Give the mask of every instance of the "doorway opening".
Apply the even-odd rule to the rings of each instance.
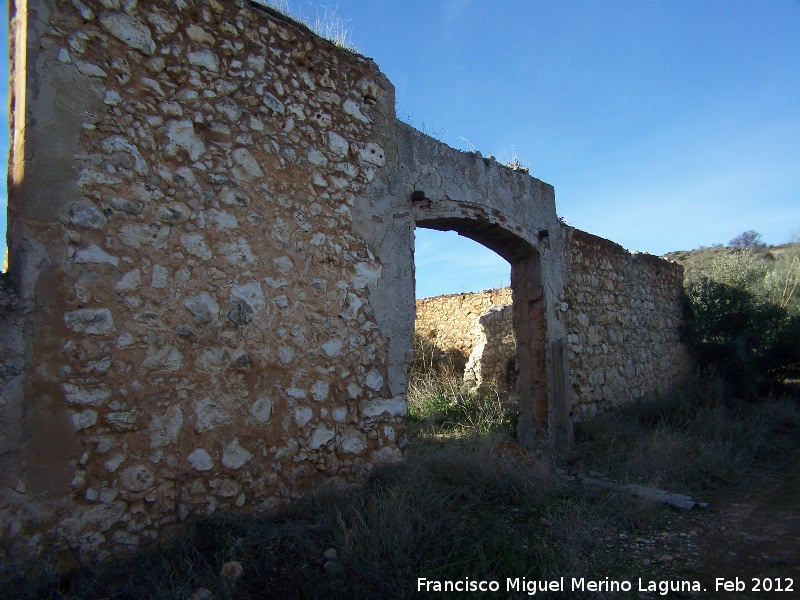
[[[440,423],[450,422],[453,427],[488,429],[494,426],[511,428],[519,441],[528,444],[548,431],[546,332],[539,255],[531,244],[497,226],[465,219],[439,219],[417,222],[415,254],[417,320],[415,325],[414,356],[409,374],[409,416],[411,420],[432,417]]]

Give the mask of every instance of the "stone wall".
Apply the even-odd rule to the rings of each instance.
[[[511,288],[507,287],[472,293],[460,293],[416,300],[416,310],[415,333],[427,339],[443,350],[455,350],[466,360],[481,340],[482,333],[477,320],[491,307],[502,305],[511,304],[512,300]]]
[[[0,517],[4,537],[25,553],[50,543],[100,557],[116,549],[132,549],[175,521],[221,509],[262,510],[294,498],[321,475],[345,479],[360,476],[374,464],[399,458],[405,399],[390,392],[388,335],[371,305],[371,293],[384,271],[364,236],[355,234],[352,211],[386,161],[383,147],[393,140],[394,90],[372,61],[340,49],[300,27],[246,2],[65,2],[35,1],[14,3],[14,133],[9,192],[10,275],[27,309],[19,356],[34,357],[31,366],[4,383]]]
[[[492,306],[477,319],[478,341],[470,354],[465,368],[464,383],[484,393],[513,393],[515,389],[517,365],[516,360],[516,340],[513,325],[513,304]]]
[[[612,243],[558,226],[553,186],[478,154],[457,151],[395,120],[393,87],[371,60],[336,47],[292,21],[244,0],[138,0],[13,0],[11,4],[12,138],[9,169],[9,275],[1,281],[0,336],[4,344],[0,412],[0,533],[13,557],[31,557],[46,548],[64,556],[105,557],[159,537],[172,524],[221,509],[255,512],[287,503],[316,483],[359,479],[375,465],[400,459],[404,444],[405,398],[414,327],[413,243],[415,226],[458,231],[499,254],[510,263],[518,362],[519,440],[528,446],[548,435],[560,443],[569,440],[567,394],[555,390],[565,371],[554,350],[568,333],[577,415],[633,396],[678,370],[670,336],[677,319],[670,297],[681,285],[673,267],[625,253]],[[508,338],[498,326],[507,310],[488,312],[482,333],[472,327],[489,308],[511,302],[508,289],[480,298],[457,294],[445,311],[459,331],[428,325],[438,344],[460,343],[466,358],[482,336]]]
[[[679,329],[682,322],[681,294],[683,270],[679,264],[644,253],[628,252],[618,244],[564,225],[565,285],[562,308],[567,332],[569,372],[574,420],[668,389],[685,371],[688,357],[680,339]]]
[[[629,252],[619,245],[599,237],[564,226],[565,289],[560,308],[567,333],[571,404],[573,421],[670,388],[685,372],[688,357],[681,343],[679,329],[683,319],[680,296],[683,274],[681,265],[643,253]],[[477,387],[491,380],[504,382],[507,360],[514,355],[514,334],[510,306],[501,306],[511,302],[510,287],[474,293],[442,296],[417,300],[417,333],[436,341],[442,350],[456,349],[469,355],[464,382]]]

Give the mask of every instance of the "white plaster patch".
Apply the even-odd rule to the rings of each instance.
[[[64,317],[65,323],[73,332],[97,335],[105,333],[114,329],[114,325],[110,310],[106,308],[100,309],[81,309],[74,311],[67,312]]]
[[[347,407],[338,407],[332,410],[332,417],[334,421],[341,423],[345,423],[347,416]]]
[[[125,454],[116,454],[107,459],[103,464],[106,471],[110,473],[115,473],[124,462],[125,460]]]
[[[180,237],[180,242],[187,252],[200,258],[203,260],[209,260],[212,256],[211,252],[203,237],[200,233],[193,232],[193,233],[182,234]]]
[[[112,106],[116,106],[124,102],[118,91],[111,89],[105,91],[103,100],[104,104]]]
[[[75,202],[70,208],[70,222],[74,225],[87,228],[101,230],[107,225],[107,219],[101,210],[92,202],[86,199]]]
[[[165,129],[165,135],[167,139],[167,143],[163,148],[169,156],[176,156],[181,149],[185,150],[193,161],[197,161],[205,151],[205,145],[201,139],[195,135],[193,124],[191,120],[171,120],[166,122]]]
[[[182,365],[183,357],[179,350],[173,346],[166,346],[159,348],[149,347],[144,360],[140,365],[140,369],[145,370],[152,370],[162,372],[172,372],[180,370]]]
[[[180,407],[176,406],[170,406],[163,415],[157,415],[151,414],[151,422],[148,429],[148,433],[150,438],[150,446],[152,449],[161,448],[177,443],[178,437],[184,423],[183,413]]]
[[[382,273],[382,265],[368,262],[359,262],[354,265],[355,275],[351,277],[351,283],[355,289],[362,289],[369,285],[375,285],[380,278]]]
[[[209,71],[216,72],[219,70],[219,58],[209,49],[204,49],[199,51],[191,52],[187,55],[189,62],[194,65],[204,68]]]
[[[374,455],[377,462],[383,464],[389,464],[401,461],[402,459],[402,453],[399,448],[391,446],[380,448]]]
[[[259,312],[265,305],[265,297],[262,290],[261,285],[258,281],[252,281],[244,284],[232,286],[231,293],[232,300],[240,300],[246,302],[253,312]]]
[[[132,248],[138,249],[144,246],[151,246],[156,249],[162,249],[166,247],[166,243],[170,233],[170,227],[154,223],[147,225],[131,224],[123,226],[120,230],[120,240],[123,244]]]
[[[147,13],[147,19],[154,27],[159,37],[163,37],[164,35],[173,33],[177,29],[178,25],[177,20],[173,18],[163,11],[157,10]]]
[[[265,277],[264,280],[266,284],[270,287],[274,289],[278,289],[287,285],[288,285],[288,280],[284,279],[278,279],[269,277]]]
[[[152,55],[156,47],[151,35],[150,29],[146,25],[136,18],[130,15],[123,13],[109,13],[105,12],[100,15],[99,20],[102,27],[115,37],[129,46],[147,55]]]
[[[368,446],[367,445],[366,437],[364,433],[359,431],[350,425],[338,439],[338,446],[341,452],[358,455],[364,452]]]
[[[235,437],[229,444],[224,447],[222,461],[223,466],[234,470],[239,469],[252,459],[254,455],[239,443],[238,437]]]
[[[110,425],[113,430],[118,432],[125,431],[134,431],[139,429],[138,422],[139,411],[133,410],[110,412],[103,416],[103,420]]]
[[[385,164],[385,154],[382,148],[377,144],[370,142],[365,145],[364,147],[359,149],[359,157],[361,161],[379,167],[383,167]]]
[[[83,168],[80,173],[78,180],[78,185],[82,187],[100,184],[114,185],[122,182],[122,180],[117,176],[87,168]]]
[[[279,350],[278,354],[280,362],[283,364],[287,364],[291,363],[295,356],[295,352],[290,348],[286,346],[282,346]]]
[[[310,390],[315,401],[324,401],[328,397],[330,385],[327,381],[317,380]]]
[[[103,78],[107,77],[107,73],[102,69],[96,65],[87,61],[76,60],[74,64],[78,70],[81,74],[87,77],[92,77]]]
[[[239,178],[248,181],[258,178],[263,177],[263,171],[256,160],[248,150],[244,148],[235,148],[231,154],[235,162],[241,168],[234,171],[238,174]]]
[[[219,313],[219,307],[216,301],[209,293],[204,291],[197,295],[188,297],[182,304],[185,308],[191,312],[194,317],[196,323],[202,324],[211,322]]]
[[[335,438],[335,430],[324,424],[319,424],[314,430],[309,439],[308,446],[310,450],[318,450]]]
[[[362,401],[360,404],[362,414],[367,417],[373,417],[381,415],[385,412],[392,416],[404,416],[406,413],[406,401],[404,396],[396,396],[390,399],[377,399],[370,401]]]
[[[278,271],[285,274],[289,273],[293,270],[295,265],[293,260],[287,256],[283,256],[273,259],[273,263]]]
[[[214,465],[213,459],[205,449],[197,448],[188,455],[187,460],[193,468],[198,471],[207,471],[212,469]]]
[[[249,410],[252,416],[260,423],[268,423],[271,417],[274,401],[270,397],[265,394],[261,394],[255,402],[251,406]]]
[[[75,251],[73,259],[76,264],[110,264],[114,266],[119,266],[119,260],[117,257],[110,255],[95,245],[90,245],[90,246]]]
[[[99,504],[80,513],[76,516],[65,519],[58,523],[57,530],[62,533],[70,543],[76,544],[80,536],[84,534],[86,527],[90,526],[96,535],[106,531],[119,521],[126,511],[128,504],[124,502],[117,502],[110,504]]]
[[[103,388],[99,388],[89,389],[81,387],[69,383],[65,383],[61,385],[65,395],[66,401],[71,404],[77,404],[93,406],[100,406],[106,403],[111,394],[110,390]]]
[[[294,411],[294,419],[297,424],[301,427],[307,425],[313,417],[313,410],[309,407],[296,407]]]
[[[187,27],[186,31],[189,38],[195,42],[206,43],[213,46],[215,43],[215,38],[203,28],[193,23]]]
[[[366,379],[365,381],[367,386],[376,391],[379,391],[383,386],[383,378],[377,369],[372,368],[366,375]]]
[[[228,264],[235,267],[241,267],[243,263],[252,264],[257,260],[245,238],[240,238],[233,242],[221,245],[220,248],[225,259]]]
[[[151,286],[154,288],[162,288],[166,287],[167,283],[168,271],[164,266],[157,264],[156,263],[153,267],[151,279]]]
[[[299,443],[294,439],[290,439],[287,443],[287,445],[276,450],[275,460],[279,462],[283,462],[289,460],[295,455],[296,455],[299,449]]]
[[[155,478],[149,468],[145,465],[140,464],[127,467],[121,471],[119,477],[120,481],[125,488],[132,492],[141,492],[149,490],[155,486]]]
[[[87,409],[72,415],[72,424],[76,431],[79,431],[83,429],[87,429],[96,423],[97,423],[97,413],[88,407]]]
[[[72,0],[73,6],[80,12],[81,16],[84,20],[90,21],[95,19],[95,13],[80,0]]]
[[[116,282],[114,289],[119,292],[133,291],[141,286],[141,270],[137,268],[128,272]]]
[[[320,166],[325,167],[328,163],[328,159],[322,153],[317,150],[312,148],[308,152],[308,158],[310,163]]]
[[[122,136],[112,136],[104,140],[101,145],[104,151],[109,153],[114,152],[124,152],[130,154],[134,160],[134,170],[138,175],[146,176],[149,172],[149,167],[141,155],[137,147]]]
[[[334,156],[338,158],[345,158],[349,151],[349,144],[345,138],[332,131],[328,133],[328,146]]]
[[[284,114],[285,110],[284,104],[276,98],[272,93],[266,92],[263,96],[264,104],[270,109],[276,113],[280,114]]]
[[[364,123],[368,123],[370,122],[369,118],[363,115],[359,106],[355,101],[349,99],[344,102],[343,107],[344,112],[349,115]]]
[[[195,415],[196,419],[195,426],[195,431],[199,433],[212,430],[217,426],[230,422],[230,415],[221,407],[219,403],[209,398],[195,402]]]
[[[325,354],[329,357],[334,357],[338,356],[341,350],[343,343],[341,339],[337,338],[333,338],[327,342],[322,345],[322,349]]]
[[[206,213],[209,220],[220,229],[233,229],[238,228],[238,220],[233,214],[215,209],[211,209]]]

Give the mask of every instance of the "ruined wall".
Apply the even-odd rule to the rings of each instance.
[[[443,350],[455,350],[467,359],[479,342],[481,334],[478,320],[490,307],[512,303],[511,287],[506,287],[472,293],[460,293],[416,300],[416,310],[415,333],[428,339]]]
[[[687,356],[679,337],[679,328],[682,322],[681,294],[683,270],[680,265],[648,254],[628,252],[618,244],[564,225],[565,285],[562,308],[567,332],[569,372],[574,420],[578,419],[669,388],[685,372]]]
[[[369,236],[357,233],[353,215],[394,144],[394,88],[369,60],[342,50],[295,25],[247,3],[192,0],[121,2],[111,1],[56,2],[37,0],[14,3],[14,137],[10,169],[9,230],[11,277],[26,307],[16,355],[31,359],[2,402],[2,536],[29,554],[49,543],[101,556],[116,548],[132,549],[178,519],[222,509],[260,510],[296,496],[320,475],[356,477],[377,462],[397,459],[403,434],[404,380],[392,376],[391,332],[372,305],[387,270],[373,253]],[[411,292],[380,308],[385,314],[404,301],[413,312],[411,265],[402,273]]]
[[[574,397],[582,409],[636,396],[647,380],[667,381],[663,364],[672,353],[670,287],[678,291],[681,278],[598,238],[558,227],[553,186],[477,154],[457,151],[395,120],[393,87],[370,60],[336,47],[302,27],[246,1],[15,0],[12,4],[12,146],[9,168],[9,278],[0,303],[0,334],[4,343],[0,416],[0,530],[13,555],[30,556],[47,547],[93,558],[134,549],[177,521],[221,509],[253,512],[288,502],[318,481],[357,479],[377,464],[397,460],[405,443],[403,418],[414,327],[413,234],[415,226],[457,231],[495,251],[510,263],[517,350],[520,442],[529,445],[549,434],[561,442],[569,439],[567,395],[553,385],[565,376],[555,351],[569,331]],[[448,307],[447,315],[480,314],[510,300],[507,289],[475,306]],[[565,264],[578,261],[565,290]]]
[[[485,393],[499,392],[504,393],[513,393],[517,377],[516,342],[513,325],[513,308],[511,304],[492,306],[477,319],[478,340],[467,361],[464,374],[464,383]]]
[[[564,226],[565,287],[560,308],[567,334],[572,416],[576,420],[670,388],[685,372],[687,364],[686,350],[680,342],[679,329],[683,319],[680,297],[683,275],[681,265],[648,254],[631,252],[608,240]],[[513,356],[512,311],[491,305],[512,301],[509,287],[475,293],[428,298],[417,301],[418,320],[416,331],[438,342],[441,349],[455,348],[470,354],[464,381],[476,387],[493,378],[502,381],[508,356]]]

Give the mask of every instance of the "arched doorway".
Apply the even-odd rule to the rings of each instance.
[[[517,342],[517,357],[519,372],[516,387],[519,414],[518,437],[522,443],[528,444],[547,435],[549,422],[547,372],[547,342],[540,255],[534,246],[519,236],[499,225],[480,218],[456,217],[427,217],[423,215],[416,219],[416,227],[444,231],[453,231],[476,242],[493,251],[505,259],[511,265],[511,286],[512,290],[514,331]]]

